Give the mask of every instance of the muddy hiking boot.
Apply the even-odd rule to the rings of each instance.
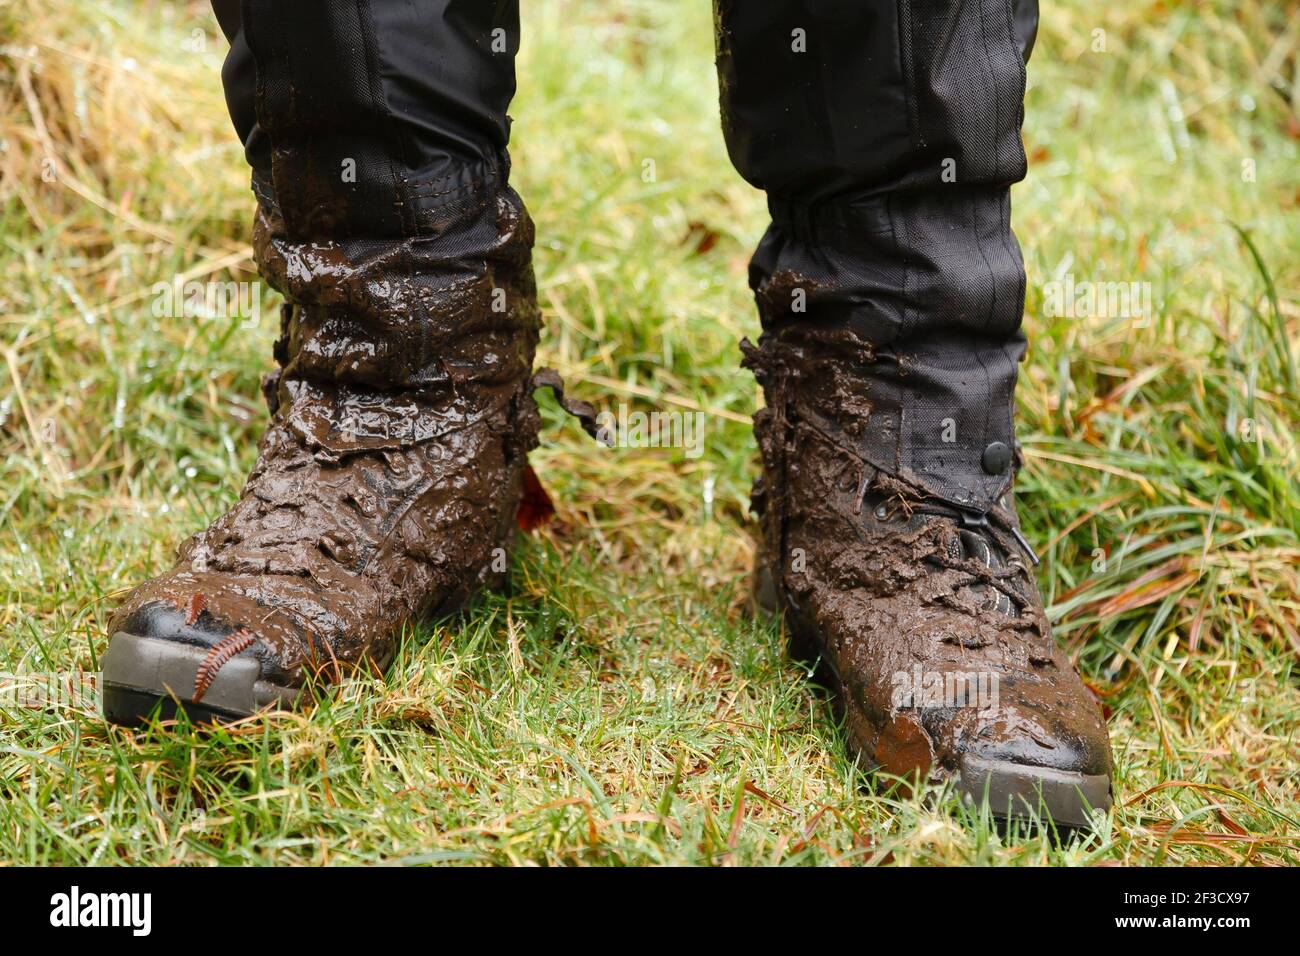
[[[289,242],[282,221],[264,208],[258,215],[254,241],[261,272],[288,299],[275,352],[282,369],[265,386],[273,417],[246,485],[232,509],[182,546],[175,569],[132,590],[111,619],[111,641],[103,660],[105,709],[115,722],[143,717],[160,699],[199,718],[235,718],[267,706],[293,704],[308,677],[331,681],[359,667],[384,668],[393,656],[395,636],[405,621],[458,608],[476,591],[505,576],[505,554],[514,533],[528,451],[537,443],[538,418],[530,377],[538,325],[529,252],[533,225],[518,206],[504,202],[490,213],[492,244],[478,268],[455,272],[439,261],[422,268],[419,243],[389,246],[370,258],[345,242]]]
[[[249,164],[256,209],[253,246],[260,274],[286,299],[275,355],[280,371],[265,384],[272,417],[250,477],[234,507],[182,546],[175,569],[131,591],[112,617],[103,665],[105,711],[113,721],[135,722],[161,701],[165,714],[181,707],[193,717],[227,719],[300,700],[308,680],[332,681],[358,668],[385,668],[405,621],[458,608],[484,587],[502,579],[538,424],[533,388],[560,385],[553,372],[531,373],[540,320],[531,261],[534,227],[509,179],[507,106],[513,93],[518,10],[489,3],[417,10],[414,5],[302,0],[216,0],[215,11],[230,48],[221,74],[229,110]],[[559,398],[594,431],[591,408]]]
[[[164,715],[183,709],[195,720],[226,720],[297,703],[308,680],[327,684],[361,668],[386,669],[404,622],[458,610],[481,589],[504,582],[526,480],[528,451],[537,445],[539,417],[533,390],[549,386],[562,407],[596,435],[594,408],[566,398],[558,375],[547,368],[531,374],[540,323],[530,257],[534,226],[509,194],[488,214],[491,244],[478,264],[458,273],[441,261],[421,263],[421,244],[409,243],[366,258],[348,243],[294,243],[285,237],[283,223],[264,209],[258,214],[254,244],[263,276],[288,299],[274,353],[282,368],[263,383],[273,418],[245,487],[234,507],[180,547],[176,568],[130,592],[110,621],[111,639],[102,664],[106,716],[124,724],[144,719],[160,701]]]
[[[714,4],[723,130],[730,156],[744,179],[766,192],[771,220],[748,266],[763,333],[744,358],[763,386],[767,406],[754,420],[764,469],[754,502],[761,519],[770,593],[783,608],[790,633],[826,664],[854,749],[867,765],[913,779],[957,778],[968,793],[988,796],[994,812],[1017,815],[1041,804],[1059,824],[1084,822],[1084,808],[1109,806],[1109,750],[1099,708],[1051,639],[1010,495],[1015,444],[1013,417],[1017,368],[1028,344],[1022,330],[1027,275],[1011,223],[1011,186],[1028,172],[1021,131],[1028,59],[1038,30],[1036,0],[809,5],[718,0]],[[972,677],[979,707],[944,699],[963,673]]]
[[[862,453],[860,438],[867,382],[856,363],[766,341],[760,350],[746,343],[746,365],[756,372],[768,400],[754,421],[764,466],[752,501],[762,525],[763,544],[755,585],[758,604],[783,612],[794,653],[819,662],[843,720],[849,745],[863,765],[916,784],[955,778],[962,792],[1000,817],[1049,817],[1060,827],[1087,827],[1090,811],[1110,808],[1110,750],[1100,706],[1054,641],[1031,570],[1038,560],[1020,530],[1010,489],[985,510],[966,508],[879,468]],[[1010,472],[1012,454],[1004,445],[987,453],[989,470]]]

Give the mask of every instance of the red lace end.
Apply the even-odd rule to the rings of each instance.
[[[551,499],[532,467],[528,464],[525,469],[523,490],[517,513],[517,522],[522,531],[531,532],[547,522],[555,514],[555,508]]]

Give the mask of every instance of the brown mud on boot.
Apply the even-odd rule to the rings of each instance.
[[[923,783],[955,778],[962,792],[1000,818],[1047,818],[1068,829],[1090,826],[1089,812],[1109,809],[1111,762],[1106,728],[1098,704],[1053,639],[1032,573],[1033,554],[1021,534],[1009,488],[981,513],[958,505],[875,465],[861,453],[861,421],[888,414],[867,402],[860,363],[845,359],[842,348],[822,352],[814,346],[778,345],[765,335],[761,349],[745,343],[745,365],[755,371],[768,400],[754,421],[765,469],[753,497],[764,535],[755,599],[782,609],[794,650],[821,662],[842,713],[850,745],[865,767]],[[1008,458],[988,470],[1010,471],[1011,450],[1002,444],[989,453]]]
[[[536,445],[539,417],[531,392],[536,385],[559,386],[552,372],[529,379],[539,325],[530,260],[532,225],[520,206],[501,200],[492,218],[495,239],[484,262],[456,270],[442,261],[422,263],[420,241],[389,244],[374,252],[337,242],[293,243],[284,238],[282,221],[260,209],[254,241],[263,275],[287,297],[276,355],[282,369],[265,386],[273,417],[242,495],[228,512],[182,546],[175,569],[134,589],[112,616],[103,667],[103,695],[108,719],[129,724],[146,717],[161,700],[165,716],[182,707],[195,720],[226,720],[296,702],[308,677],[330,682],[359,667],[385,668],[393,656],[396,634],[408,619],[455,609],[486,584],[503,579],[529,452]]]

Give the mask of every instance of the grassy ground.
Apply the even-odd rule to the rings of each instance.
[[[757,325],[744,281],[746,257],[763,227],[762,200],[730,171],[717,127],[708,4],[676,0],[601,3],[527,2],[515,131],[516,182],[539,224],[538,274],[548,325],[542,352],[587,398],[710,412],[705,453],[597,450],[548,404],[546,441],[533,460],[560,507],[559,520],[521,548],[511,597],[494,596],[472,617],[415,628],[387,679],[352,682],[307,716],[278,715],[210,735],[171,725],[134,733],[109,728],[87,708],[0,712],[0,860],[23,863],[468,861],[562,863],[1296,863],[1300,838],[1300,764],[1297,760],[1300,538],[1295,347],[1300,321],[1300,122],[1296,119],[1298,26],[1264,1],[1051,3],[1032,67],[1025,133],[1032,175],[1014,194],[1031,281],[1027,313],[1033,344],[1020,387],[1021,431],[1029,453],[1021,504],[1061,640],[1108,705],[1120,803],[1094,840],[1057,846],[1037,836],[1000,835],[942,793],[909,799],[877,795],[844,756],[822,692],[784,654],[778,625],[742,611],[752,547],[745,502],[756,459],[747,420],[757,396],[735,345]],[[94,670],[114,594],[167,565],[174,546],[236,496],[264,421],[256,379],[269,363],[272,296],[259,325],[222,317],[169,320],[151,314],[152,284],[175,277],[250,280],[246,174],[224,112],[217,75],[224,46],[203,4],[129,0],[0,0],[0,592],[0,670]],[[1153,319],[1051,317],[1050,282],[1064,278],[1152,283]]]

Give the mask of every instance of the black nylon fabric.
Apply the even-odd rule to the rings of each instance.
[[[1013,445],[1012,398],[1024,341],[1020,328],[1025,272],[1010,226],[1009,187],[1026,173],[1020,137],[1025,64],[1038,25],[1035,0],[763,0],[715,0],[717,59],[726,145],[740,174],[768,194],[772,220],[749,267],[768,346],[842,349],[862,376],[871,414],[848,429],[863,457],[953,503],[984,511],[1010,482],[1009,468],[989,475],[982,465],[988,445]],[[347,261],[376,260],[372,289],[423,271],[415,286],[439,288],[479,274],[494,255],[501,223],[525,214],[508,181],[509,103],[515,87],[514,56],[519,44],[518,0],[213,0],[231,49],[222,72],[229,108],[253,172],[254,192],[283,226],[282,243],[333,241]],[[386,253],[387,243],[418,242],[418,257]],[[354,181],[342,174],[348,161],[355,165]]]
[[[846,0],[714,0],[724,137],[735,166],[750,183],[768,192],[772,222],[750,263],[750,276],[764,330],[760,348],[850,357],[862,380],[858,419],[840,424],[862,458],[946,501],[985,512],[1010,483],[1010,468],[987,472],[985,450],[996,443],[1014,446],[1012,416],[1017,364],[1026,348],[1021,327],[1025,279],[1019,248],[1010,228],[1009,186],[1026,174],[1020,135],[1026,59],[1037,27],[1036,3],[1010,0],[906,0],[872,5]]]
[[[214,0],[214,9],[231,46],[222,71],[228,106],[252,170],[257,199],[283,216],[290,233],[313,237],[352,238],[435,237],[490,207],[508,183],[509,103],[515,91],[514,59],[519,43],[518,0],[421,0],[403,3],[363,0]]]

